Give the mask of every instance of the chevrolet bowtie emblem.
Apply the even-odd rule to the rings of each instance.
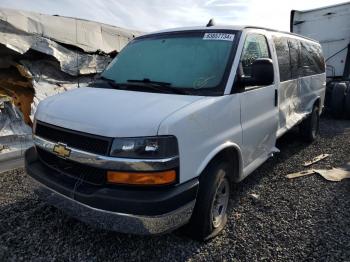
[[[55,144],[53,148],[53,152],[59,156],[65,158],[69,157],[71,153],[71,150],[67,148],[67,145],[62,143],[59,143]]]

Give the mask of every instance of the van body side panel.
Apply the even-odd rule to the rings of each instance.
[[[279,129],[277,133],[277,137],[279,137],[289,130],[294,126],[300,122],[311,113],[314,103],[319,97],[321,101],[320,110],[322,110],[324,102],[326,81],[325,74],[321,74],[319,75],[308,76],[298,79],[282,82],[280,83],[279,88]]]
[[[158,135],[163,135],[167,134],[174,135],[178,138],[180,162],[180,182],[182,183],[200,175],[204,168],[212,158],[207,157],[211,155],[215,157],[216,149],[229,142],[236,145],[241,148],[242,140],[242,134],[240,122],[240,103],[238,95],[228,95],[219,97],[209,97],[198,101],[172,114],[162,122],[159,128]]]
[[[279,83],[279,128],[278,135],[283,131],[285,132],[291,128],[299,121],[304,117],[301,113],[300,104],[301,103],[299,95],[298,83],[299,79],[295,79]]]
[[[278,57],[278,61],[277,65],[279,69],[280,80],[278,84],[279,123],[279,127],[277,133],[277,137],[281,136],[308,116],[312,111],[313,106],[316,100],[320,98],[320,112],[322,111],[324,103],[326,79],[325,71],[313,74],[307,71],[309,68],[302,65],[302,54],[300,53],[301,43],[307,44],[316,47],[320,46],[318,43],[297,37],[280,33],[273,33],[273,35],[275,46],[275,52],[278,48],[280,50],[276,52]],[[282,46],[281,45],[282,41],[288,41],[288,45],[285,51],[281,50]],[[323,58],[320,54],[319,61],[323,60]],[[276,46],[278,42],[280,46]]]
[[[320,110],[322,110],[324,103],[326,83],[326,75],[324,74],[319,74],[301,78],[299,79],[299,83],[301,104],[301,108],[302,112],[306,114],[311,113],[314,103],[319,97],[321,102],[320,105]]]

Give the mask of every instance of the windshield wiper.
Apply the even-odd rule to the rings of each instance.
[[[150,79],[146,78],[145,78],[141,80],[137,80],[131,79],[126,81],[128,82],[135,83],[148,83],[155,84],[161,86],[169,86],[172,84],[167,82],[151,81]]]
[[[141,80],[134,79],[130,79],[126,81],[129,83],[140,83],[145,84],[145,86],[149,87],[155,90],[162,92],[169,92],[177,94],[187,94],[187,92],[178,88],[171,87],[171,83],[166,82],[154,81],[151,80],[147,78],[145,78]]]

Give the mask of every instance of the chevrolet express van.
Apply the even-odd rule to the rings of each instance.
[[[120,232],[139,234],[159,234],[171,231],[186,224],[189,233],[196,239],[207,239],[218,234],[227,221],[227,209],[232,183],[241,181],[279,150],[275,147],[276,139],[298,124],[301,135],[308,142],[314,141],[318,133],[320,115],[323,108],[325,92],[325,65],[320,44],[310,39],[293,34],[255,27],[226,27],[212,26],[163,31],[138,37],[128,44],[90,87],[76,89],[48,98],[39,104],[35,117],[33,135],[35,146],[27,151],[25,157],[27,173],[34,179],[37,185],[36,192],[49,203],[65,211],[72,216],[92,225]]]

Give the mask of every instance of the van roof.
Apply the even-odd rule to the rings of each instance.
[[[169,29],[162,30],[150,33],[143,35],[144,36],[156,34],[160,34],[162,33],[183,31],[202,30],[213,30],[211,29],[220,30],[234,30],[241,31],[245,29],[260,29],[289,35],[301,38],[318,43],[320,43],[318,41],[304,36],[289,32],[282,31],[263,27],[246,25],[223,26],[219,25],[221,26],[214,26],[208,27],[204,26],[190,27],[184,27]]]

